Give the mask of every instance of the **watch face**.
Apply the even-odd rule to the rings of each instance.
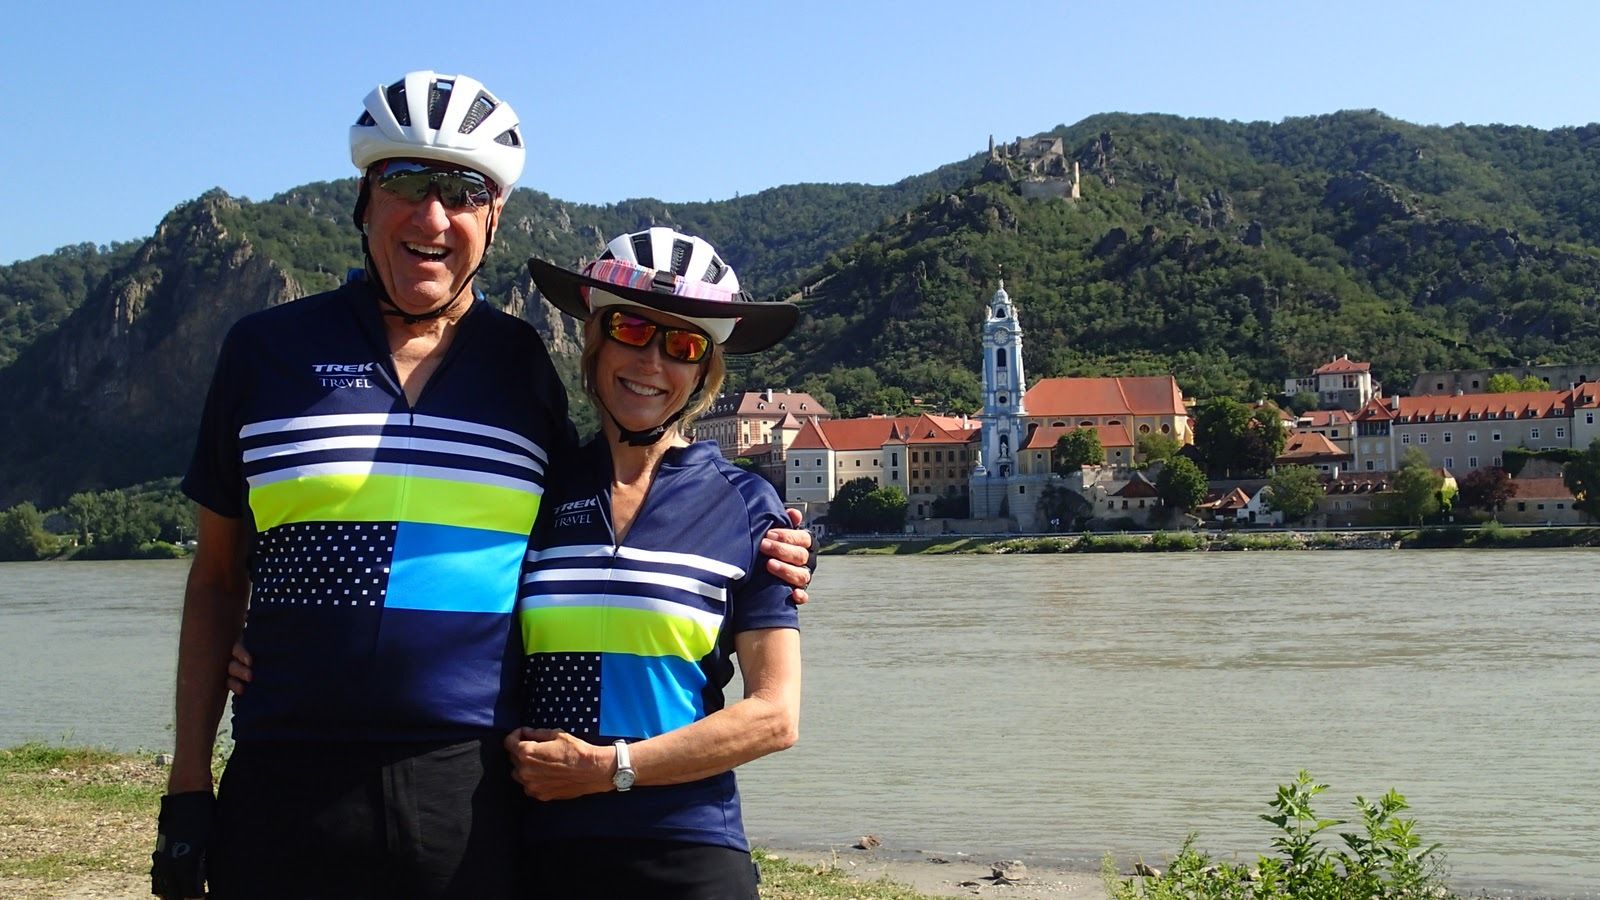
[[[631,768],[617,771],[613,777],[613,783],[617,790],[622,791],[628,790],[633,786],[635,779],[635,773]]]

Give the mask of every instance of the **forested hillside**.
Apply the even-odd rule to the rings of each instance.
[[[495,303],[525,304],[531,287],[523,264],[532,254],[570,263],[595,255],[610,235],[664,223],[709,237],[759,297],[801,296],[808,315],[791,341],[734,368],[734,386],[806,387],[847,414],[900,411],[917,403],[958,413],[977,409],[979,329],[985,304],[1002,277],[1021,314],[1028,375],[1175,373],[1189,396],[1260,397],[1339,352],[1369,361],[1388,388],[1404,388],[1421,370],[1527,362],[1576,363],[1600,357],[1600,213],[1590,201],[1600,186],[1600,126],[1551,130],[1495,126],[1422,127],[1361,110],[1267,124],[1105,114],[1047,132],[1081,170],[1080,199],[1031,198],[1027,159],[983,154],[889,186],[795,185],[719,202],[671,204],[646,199],[599,206],[566,203],[525,187],[512,195],[479,284]],[[220,330],[252,306],[334,286],[358,260],[351,180],[304,185],[257,204],[214,192],[174,211],[149,242],[101,248],[85,245],[0,268],[0,450],[13,465],[0,484],[0,503],[177,473]],[[571,341],[542,322],[558,346]],[[91,440],[108,429],[119,444]]]
[[[1403,388],[1424,369],[1600,358],[1600,227],[1582,199],[1600,179],[1600,126],[1553,131],[1492,127],[1422,128],[1367,111],[1267,124],[1120,115],[1098,116],[1052,132],[1082,169],[1081,200],[1022,198],[1017,164],[998,160],[975,182],[930,202],[829,258],[814,274],[803,333],[763,360],[752,378],[777,381],[786,370],[818,373],[807,386],[832,394],[845,410],[894,405],[911,397],[956,410],[976,407],[978,337],[984,304],[1002,275],[1023,319],[1029,376],[1174,372],[1189,395],[1261,396],[1281,390],[1282,379],[1344,351],[1370,362],[1386,385]]]

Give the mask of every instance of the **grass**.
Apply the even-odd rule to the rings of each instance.
[[[88,748],[64,748],[32,743],[0,750],[0,896],[13,900],[47,900],[86,886],[96,896],[147,896],[149,859],[155,836],[155,821],[168,770],[154,763],[154,754],[127,754]],[[865,882],[854,880],[834,865],[815,866],[791,861],[757,850],[763,876],[762,897],[773,900],[930,900],[913,889],[886,881]]]
[[[761,895],[764,900],[930,900],[927,896],[905,886],[883,879],[867,882],[855,880],[833,865],[817,866],[791,861],[758,849],[754,854],[760,866],[762,877]]]
[[[111,875],[132,879],[145,877],[155,830],[155,817],[167,772],[150,758],[100,750],[27,744],[0,751],[0,895],[18,898],[59,897],[62,884],[88,876]]]

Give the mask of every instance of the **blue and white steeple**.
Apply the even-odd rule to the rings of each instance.
[[[1003,278],[989,303],[983,334],[984,409],[983,465],[989,475],[1006,477],[1016,472],[1016,461],[1026,432],[1024,395],[1026,386],[1022,355],[1022,332],[1016,313],[1016,307],[1005,290]]]

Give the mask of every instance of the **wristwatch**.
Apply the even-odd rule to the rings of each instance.
[[[616,750],[616,761],[617,767],[612,779],[612,783],[617,791],[622,792],[630,790],[634,786],[636,774],[632,765],[628,745],[625,740],[618,740],[613,743]]]

